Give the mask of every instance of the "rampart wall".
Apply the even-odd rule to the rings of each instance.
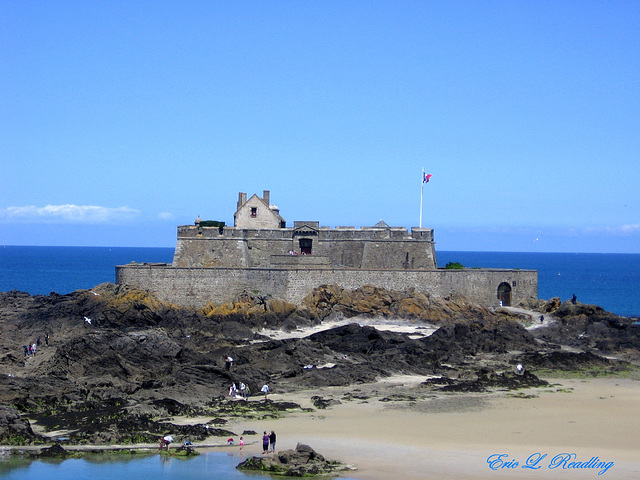
[[[337,268],[380,269],[435,270],[437,265],[432,229],[415,228],[408,232],[406,228],[342,227],[334,229],[326,227],[300,229],[285,228],[277,229],[244,229],[232,227],[221,229],[213,227],[179,226],[173,267],[270,268],[272,256],[285,255],[289,252],[301,253],[301,241],[307,241],[313,256],[325,257],[330,265]],[[288,263],[295,267],[295,259]]]
[[[405,290],[410,288],[435,296],[442,297],[457,293],[462,294],[470,300],[486,306],[497,306],[499,302],[497,294],[499,285],[507,283],[511,291],[511,304],[530,298],[537,298],[537,271],[526,270],[477,269],[447,270],[443,269],[429,270],[386,270],[368,269],[358,270],[321,268],[317,269],[233,268],[181,268],[168,265],[131,264],[116,267],[116,282],[152,291],[162,300],[179,305],[198,308],[210,302],[221,304],[232,300],[245,291],[280,298],[297,304],[315,287],[325,284],[335,284],[347,289],[355,289],[367,284],[394,290]]]

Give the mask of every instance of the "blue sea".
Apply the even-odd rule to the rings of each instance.
[[[598,305],[618,315],[640,318],[640,254],[547,253],[442,251],[437,253],[438,266],[444,266],[449,262],[458,262],[468,268],[484,267],[527,269],[538,270],[539,280],[538,296],[542,299],[557,297],[567,301],[574,293],[580,302]],[[80,289],[89,289],[101,283],[115,281],[115,266],[135,261],[140,263],[147,262],[172,263],[174,248],[96,247],[64,247],[0,246],[0,291],[20,290],[32,294],[47,295],[52,292],[64,294]]]
[[[0,478],[11,480],[57,480],[61,479],[80,480],[144,479],[173,480],[193,479],[202,480],[251,480],[276,478],[265,475],[245,473],[235,468],[246,457],[220,452],[208,452],[195,457],[185,458],[160,456],[156,454],[135,456],[93,454],[81,459],[52,459],[32,460],[21,457],[0,457]],[[346,477],[340,480],[354,480]]]

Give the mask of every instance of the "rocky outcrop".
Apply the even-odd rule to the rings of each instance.
[[[576,348],[587,349],[605,354],[614,354],[631,361],[640,361],[640,326],[638,319],[619,317],[595,305],[577,303],[573,304],[569,301],[558,305],[553,314],[558,321],[543,329],[539,329],[534,332],[535,337],[550,344],[567,345]]]
[[[483,388],[510,388],[510,378],[498,376],[513,369],[514,362],[526,357],[528,371],[538,363],[535,355],[550,354],[562,344],[634,357],[640,351],[638,325],[592,306],[553,303],[556,323],[528,332],[517,316],[471,304],[461,297],[436,298],[414,291],[398,292],[368,286],[352,291],[329,285],[314,290],[299,306],[246,293],[235,302],[198,311],[163,303],[149,293],[104,283],[91,290],[81,290],[65,295],[32,296],[19,292],[0,292],[0,370],[4,376],[0,386],[0,403],[10,407],[2,421],[5,443],[33,443],[39,439],[19,415],[27,415],[48,431],[67,430],[70,443],[154,442],[164,434],[172,415],[228,415],[264,417],[297,407],[250,401],[251,411],[226,396],[232,383],[245,383],[258,399],[261,386],[267,382],[276,393],[310,387],[358,385],[394,374],[431,375],[447,380],[447,385],[459,384],[461,390],[481,387],[461,384],[480,378]],[[286,331],[352,316],[386,319],[402,318],[420,327],[438,328],[432,335],[420,338],[353,323],[322,331],[306,337],[275,340],[256,333],[265,325]],[[189,427],[171,426],[176,435],[187,435],[196,440],[211,435],[232,436],[222,423]],[[41,344],[34,357],[25,357],[21,347],[41,337]],[[568,364],[573,357],[549,357],[544,363]],[[223,361],[228,354],[235,359],[228,371]],[[317,399],[318,408],[336,403],[330,400]],[[490,369],[479,376],[480,367]],[[589,359],[576,358],[577,365]],[[43,340],[48,333],[48,346]]]
[[[474,373],[473,378],[452,379],[447,377],[429,379],[422,384],[437,387],[436,390],[446,392],[486,392],[492,389],[503,389],[514,390],[526,388],[543,387],[548,386],[549,382],[539,379],[537,376],[526,370],[521,375],[511,372],[494,373],[486,369],[482,369]]]
[[[310,312],[315,317],[322,319],[338,316],[348,317],[367,316],[394,317],[408,319],[417,319],[428,322],[439,323],[454,321],[459,319],[486,315],[490,312],[487,308],[468,302],[464,297],[455,295],[447,298],[433,297],[412,289],[405,291],[389,290],[371,285],[366,285],[354,290],[347,290],[335,285],[322,285],[311,292],[301,303],[301,308]]]
[[[277,454],[270,456],[255,456],[249,458],[237,466],[238,470],[267,472],[271,474],[286,476],[302,477],[326,475],[338,472],[352,469],[345,465],[338,462],[327,460],[309,446],[298,443],[295,449],[283,451]]]
[[[43,438],[34,433],[28,420],[22,418],[19,412],[13,408],[4,406],[0,406],[0,444],[9,445],[23,445],[43,443]]]

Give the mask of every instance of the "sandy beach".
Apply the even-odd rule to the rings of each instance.
[[[321,391],[271,395],[271,399],[291,401],[311,407],[310,397],[314,394],[339,400],[340,404],[307,413],[299,413],[273,421],[240,421],[229,426],[233,431],[254,430],[260,434],[265,430],[275,430],[278,435],[278,450],[293,448],[299,442],[307,444],[326,457],[356,466],[358,470],[344,475],[362,480],[403,479],[464,479],[509,478],[527,479],[640,478],[640,381],[619,378],[575,379],[549,379],[551,387],[514,392],[501,391],[485,394],[428,395],[420,398],[420,383],[425,377],[397,376],[379,383],[345,388],[326,388]],[[261,454],[259,435],[246,438],[245,455]],[[527,459],[532,463],[539,457],[538,469],[523,468]],[[490,464],[488,458],[494,454],[506,455]],[[564,453],[576,455],[571,458],[557,456]]]

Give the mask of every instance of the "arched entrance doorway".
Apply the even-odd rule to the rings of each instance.
[[[497,292],[497,296],[498,300],[502,302],[502,306],[511,306],[511,286],[506,282],[502,282],[498,287]]]

